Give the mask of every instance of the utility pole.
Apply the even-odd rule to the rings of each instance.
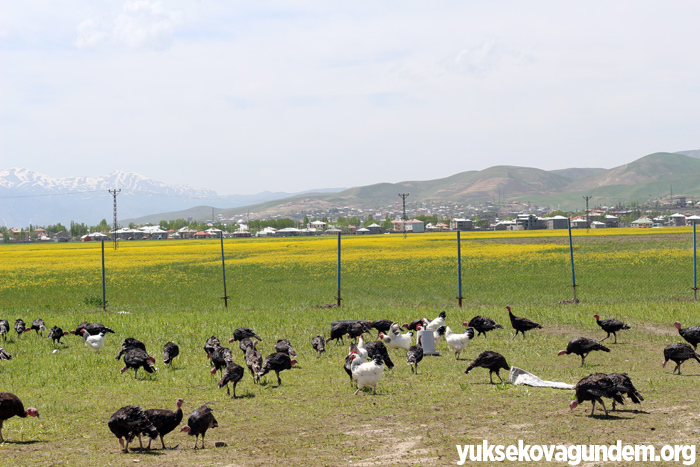
[[[593,197],[591,196],[583,196],[586,202],[586,215],[587,227],[587,231],[590,227],[590,219],[589,204],[589,200]]]
[[[401,197],[403,205],[403,214],[402,218],[403,232],[404,238],[406,238],[406,223],[407,219],[406,212],[406,204],[405,200],[409,195],[409,193],[399,193],[398,196]]]
[[[118,245],[117,239],[117,235],[116,231],[118,226],[117,221],[117,196],[121,191],[121,189],[116,189],[107,191],[113,196],[113,234],[114,250],[116,250]]]

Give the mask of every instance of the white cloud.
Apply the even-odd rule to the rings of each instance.
[[[105,42],[109,38],[109,34],[102,29],[96,20],[91,18],[81,22],[77,29],[78,31],[78,37],[75,44],[80,48],[86,48],[95,47]]]
[[[93,18],[88,19],[80,23],[78,27],[78,37],[75,43],[79,48],[86,48],[99,46],[108,42],[125,45],[130,49],[152,48],[161,49],[168,47],[172,42],[177,27],[182,21],[184,14],[179,10],[167,9],[161,1],[145,0],[129,0],[124,3],[120,12],[105,25]]]
[[[517,63],[521,63],[534,60],[530,57],[526,57],[519,52],[504,45],[496,37],[490,37],[477,44],[468,47],[461,50],[444,63],[445,67],[449,72],[457,74],[469,74],[482,78],[499,69],[503,62],[508,61]]]
[[[152,47],[161,48],[167,46],[172,40],[175,28],[180,22],[182,18],[182,12],[178,11],[165,9],[160,1],[137,0],[126,2],[121,13],[116,18],[113,34],[116,39],[123,42],[130,48]]]

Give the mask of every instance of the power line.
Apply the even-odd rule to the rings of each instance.
[[[406,223],[407,219],[406,212],[406,199],[409,195],[409,193],[399,193],[398,196],[401,197],[403,205],[403,214],[402,219],[403,231],[404,239],[406,236]]]
[[[116,233],[118,225],[117,222],[117,196],[121,191],[121,189],[108,190],[113,197],[113,234],[114,248],[116,251],[118,244],[117,237],[117,233]]]
[[[585,198],[586,206],[586,217],[587,227],[585,228],[589,229],[590,227],[590,217],[589,204],[589,200],[593,197],[591,196],[583,196],[584,200]]]

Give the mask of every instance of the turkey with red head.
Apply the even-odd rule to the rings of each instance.
[[[680,322],[676,321],[674,325],[677,329],[680,336],[684,338],[693,348],[697,350],[697,346],[700,342],[700,326],[691,326],[687,328],[682,328]]]
[[[2,433],[2,429],[4,421],[15,416],[22,418],[26,418],[27,416],[34,417],[39,417],[39,413],[37,409],[32,407],[28,408],[25,410],[22,402],[15,394],[4,392],[0,392],[0,443],[4,443],[4,439]]]
[[[601,342],[609,338],[611,334],[615,337],[614,344],[617,344],[616,338],[617,340],[616,332],[623,330],[628,330],[632,328],[629,325],[620,321],[616,319],[612,318],[601,320],[599,319],[599,315],[595,313],[594,317],[597,323],[608,335],[599,342]]]
[[[664,360],[662,365],[664,368],[669,360],[674,361],[676,366],[673,372],[675,374],[677,370],[679,376],[681,374],[680,369],[682,363],[690,359],[696,359],[700,364],[700,357],[691,346],[685,343],[671,343],[664,350]]]
[[[596,402],[601,404],[605,412],[605,417],[608,418],[608,412],[602,399],[603,397],[608,398],[612,398],[616,403],[625,404],[616,380],[603,373],[596,373],[588,376],[580,380],[575,387],[576,395],[576,399],[570,403],[570,409],[574,409],[583,402],[588,401],[592,401],[592,408],[590,416],[593,416]]]
[[[157,370],[154,365],[155,359],[146,353],[142,348],[135,347],[128,350],[123,357],[125,365],[120,371],[123,373],[128,369],[132,367],[135,371],[134,379],[137,378],[138,369],[142,368],[149,373],[153,373]]]
[[[211,408],[204,404],[191,413],[188,418],[188,424],[180,430],[188,433],[188,435],[196,437],[194,447],[194,449],[197,449],[197,444],[199,435],[203,436],[202,437],[201,449],[204,449],[204,438],[208,429],[218,427],[218,423],[213,414]]]

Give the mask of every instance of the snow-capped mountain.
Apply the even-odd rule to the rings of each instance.
[[[239,195],[219,196],[215,191],[184,185],[168,185],[136,173],[116,171],[102,177],[81,177],[55,178],[24,168],[0,169],[0,222],[7,227],[26,227],[30,224],[37,225],[49,225],[59,223],[69,227],[71,221],[95,226],[104,218],[111,224],[113,213],[113,197],[108,190],[121,190],[117,196],[119,219],[136,218],[156,213],[179,211],[203,205],[224,209],[243,206],[288,197],[296,193],[265,192],[254,195]]]
[[[0,169],[0,190],[11,190],[17,194],[67,194],[77,192],[86,193],[120,188],[125,193],[148,193],[166,195],[180,195],[203,198],[215,198],[219,197],[214,191],[183,185],[171,186],[145,177],[137,173],[116,171],[108,175],[99,177],[83,177],[53,178],[28,169],[20,168]]]

